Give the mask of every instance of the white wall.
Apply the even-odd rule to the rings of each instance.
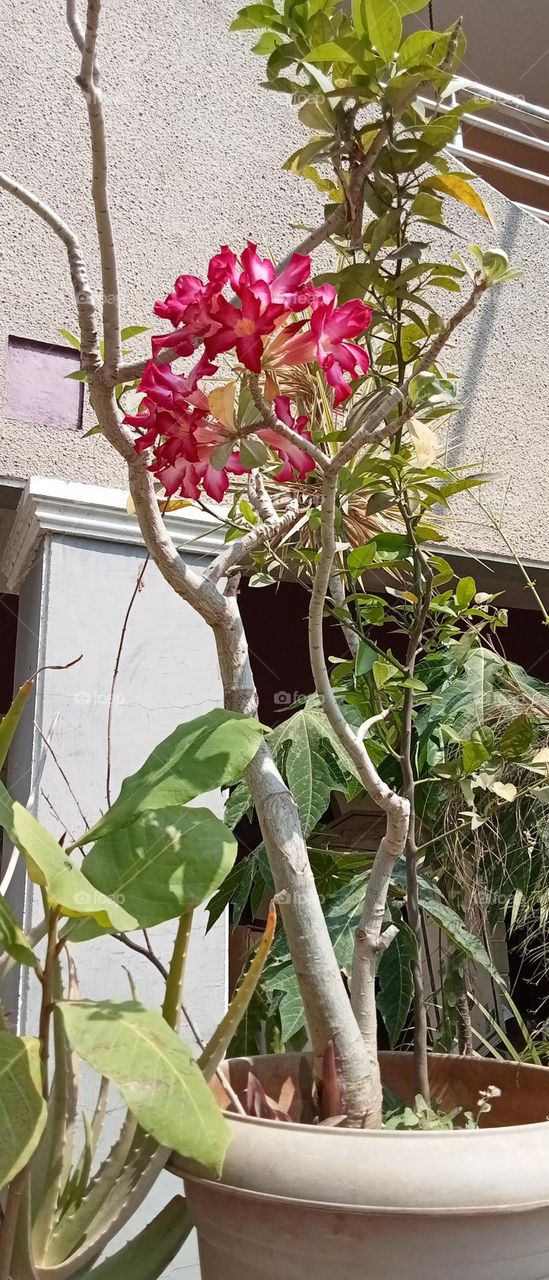
[[[109,690],[122,623],[144,554],[140,548],[82,538],[48,536],[43,542],[39,558],[22,587],[16,679],[19,683],[41,665],[66,663],[82,654],[80,663],[66,671],[48,670],[38,678],[35,703],[23,722],[12,752],[10,787],[23,799],[38,787],[35,812],[55,835],[66,829],[77,836],[84,824],[59,767],[63,770],[87,820],[92,822],[106,805],[105,766]],[[130,619],[115,696],[113,727],[113,798],[123,777],[141,764],[152,748],[180,722],[204,713],[221,701],[213,642],[207,626],[164,583],[154,566],[149,564]],[[197,911],[189,959],[186,1000],[201,1032],[208,1037],[225,1009],[227,983],[226,921],[222,918],[204,939],[205,914]],[[142,1002],[159,1007],[162,981],[151,965],[109,938],[75,949],[83,995],[92,998],[128,998],[129,987],[124,965],[130,968]],[[179,1189],[175,1180],[166,1174],[137,1217],[139,1228]],[[20,1009],[22,1029],[35,1032],[39,994],[33,978],[27,974]],[[196,1277],[194,1244],[192,1240],[166,1274],[170,1276]],[[164,960],[169,956],[174,929],[171,923],[151,931],[156,951]],[[21,879],[14,889],[21,904],[26,891],[25,924],[38,915],[36,893],[28,893]],[[34,716],[50,741],[59,764],[44,749],[33,725]],[[115,1101],[109,1114],[110,1137],[114,1135],[123,1108]],[[83,1077],[83,1099],[86,1106],[94,1105],[91,1077]],[[209,799],[219,809],[219,796]]]

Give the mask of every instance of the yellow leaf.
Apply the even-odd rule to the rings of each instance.
[[[436,190],[453,197],[472,209],[483,217],[493,226],[495,225],[492,213],[469,181],[457,174],[451,174],[430,177],[421,184],[421,189]]]
[[[163,501],[159,501],[159,505],[163,512],[169,512],[197,505],[193,500],[187,499],[172,499],[167,502]]]
[[[135,515],[135,506],[132,497],[128,494],[126,505],[126,510],[129,515]]]
[[[420,467],[430,467],[437,458],[438,450],[436,435],[428,425],[414,418],[409,425],[409,431],[417,461]]]
[[[234,410],[235,406],[235,398],[237,383],[235,379],[228,383],[213,389],[208,396],[208,401],[211,413],[214,417],[231,431],[235,430]]]

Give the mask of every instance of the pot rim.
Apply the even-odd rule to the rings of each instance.
[[[527,1123],[467,1129],[462,1128],[393,1130],[382,1127],[378,1129],[364,1129],[308,1124],[295,1121],[283,1121],[261,1117],[244,1115],[226,1108],[221,1109],[228,1123],[309,1134],[313,1132],[333,1139],[335,1135],[339,1138],[358,1140],[366,1137],[387,1140],[419,1139],[448,1140],[449,1135],[462,1141],[486,1140],[487,1136],[500,1137],[504,1132],[527,1133],[549,1131],[549,1068],[542,1065],[505,1061],[497,1065],[506,1067],[510,1070],[520,1068],[521,1074],[546,1072],[548,1080],[548,1115],[544,1120]],[[264,1054],[246,1056],[232,1061],[267,1061],[271,1058],[306,1056],[290,1054]],[[429,1058],[434,1062],[444,1060],[455,1055],[430,1054]],[[221,1066],[230,1065],[231,1059],[225,1059]],[[385,1051],[396,1056],[399,1051]],[[490,1060],[486,1059],[487,1066]]]

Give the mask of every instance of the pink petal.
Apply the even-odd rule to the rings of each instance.
[[[271,294],[274,301],[287,301],[291,295],[295,295],[296,291],[302,289],[310,279],[311,265],[311,257],[293,253],[289,262],[281,272],[275,276],[273,271]],[[295,306],[298,299],[294,299]]]
[[[272,262],[268,259],[261,259],[257,253],[257,245],[249,241],[246,248],[241,255],[241,261],[243,269],[250,283],[254,284],[259,281],[263,281],[269,284],[273,281],[275,274],[275,268]]]
[[[236,343],[237,354],[240,361],[248,370],[257,374],[261,371],[261,358],[263,350],[263,344],[260,336],[257,332],[237,338]]]

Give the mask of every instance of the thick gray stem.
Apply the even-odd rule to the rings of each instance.
[[[354,762],[365,790],[386,814],[387,828],[376,855],[367,888],[361,920],[357,930],[351,982],[352,1005],[369,1058],[374,1087],[375,1107],[369,1122],[374,1128],[381,1123],[381,1089],[377,1056],[377,1017],[375,993],[375,978],[379,954],[385,945],[382,933],[388,890],[395,862],[404,850],[408,828],[409,802],[391,790],[379,776],[363,743],[344,718],[333,693],[325,660],[323,638],[323,615],[336,553],[335,523],[338,476],[336,470],[333,474],[325,473],[323,485],[321,539],[321,551],[314,582],[309,614],[309,650],[316,691],[322,699],[324,711],[334,731]]]

